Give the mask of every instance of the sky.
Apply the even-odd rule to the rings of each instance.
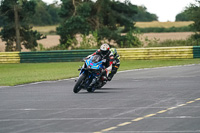
[[[156,14],[158,17],[158,19],[160,22],[175,21],[175,18],[177,14],[184,10],[187,5],[188,7],[190,3],[195,3],[195,0],[130,0],[132,4],[137,5],[142,5],[146,7],[148,12]],[[49,4],[56,0],[43,0],[45,2]],[[123,1],[125,0],[121,0],[119,1]],[[57,0],[58,1],[60,0]]]

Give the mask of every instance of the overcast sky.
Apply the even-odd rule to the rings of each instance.
[[[190,4],[195,2],[195,0],[130,0],[132,4],[139,5],[144,5],[146,7],[148,12],[156,14],[158,17],[159,21],[163,22],[170,21],[175,21],[175,16],[179,13],[184,10],[184,8]],[[51,3],[56,0],[42,0],[45,1],[47,3]],[[123,1],[125,0],[121,0],[119,1]],[[56,1],[61,1],[59,0],[58,0]]]

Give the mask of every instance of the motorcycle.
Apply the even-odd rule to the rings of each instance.
[[[85,58],[82,60],[85,62],[81,69],[78,69],[80,72],[78,80],[77,80],[72,92],[77,93],[82,89],[84,89],[88,91],[89,92],[93,92],[97,89],[99,89],[105,85],[107,81],[106,82],[104,75],[103,77],[102,69],[104,69],[103,63],[107,62],[106,61],[106,59],[101,60],[101,56],[97,55],[93,55],[95,56],[91,56],[89,59]]]

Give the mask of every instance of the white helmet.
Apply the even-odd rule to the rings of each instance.
[[[104,54],[104,55],[108,53],[110,48],[111,47],[107,44],[102,44],[100,48],[102,54]]]

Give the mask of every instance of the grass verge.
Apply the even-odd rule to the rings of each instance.
[[[13,86],[15,85],[28,83],[41,81],[56,80],[69,78],[73,77],[77,77],[80,73],[76,70],[81,66],[82,66],[83,62],[67,62],[65,63],[35,63],[15,64],[1,64],[0,67],[0,86]],[[126,70],[134,69],[149,68],[167,66],[183,65],[188,64],[200,64],[200,59],[183,59],[179,60],[175,59],[177,60],[139,60],[121,61],[121,65],[119,71]]]

